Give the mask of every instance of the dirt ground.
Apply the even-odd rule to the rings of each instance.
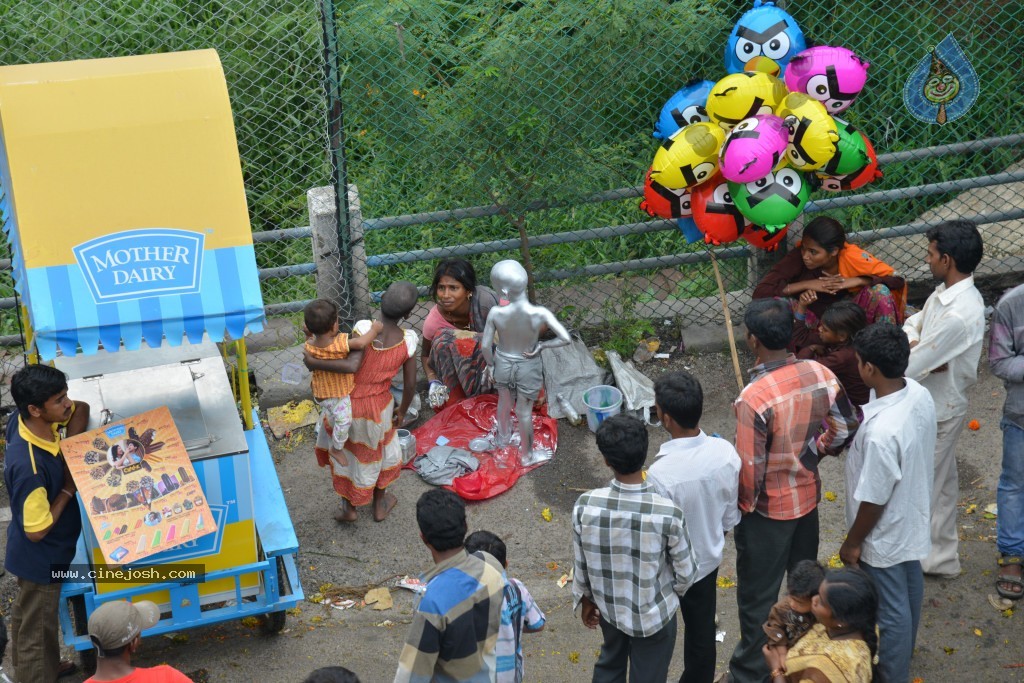
[[[952,580],[927,580],[923,618],[912,670],[921,681],[1024,681],[1021,613],[995,611],[985,597],[993,591],[995,560],[995,521],[984,516],[985,506],[994,503],[1001,453],[1001,435],[998,425],[1004,393],[1000,383],[983,366],[980,381],[972,390],[969,417],[982,423],[978,431],[965,431],[958,445],[961,489],[960,509],[962,576]],[[492,500],[468,505],[469,530],[488,529],[502,536],[508,545],[510,573],[524,581],[548,618],[546,631],[523,638],[528,681],[588,681],[600,644],[599,633],[585,628],[573,614],[570,587],[559,587],[557,581],[571,566],[569,523],[572,505],[582,491],[606,484],[609,477],[587,428],[560,423],[559,448],[553,461],[522,478],[514,489]],[[207,681],[301,681],[310,670],[327,665],[347,665],[366,683],[391,680],[413,608],[413,593],[393,588],[394,607],[381,612],[364,606],[342,611],[306,602],[289,617],[283,633],[264,637],[257,630],[235,622],[146,640],[136,664],[166,663]],[[288,505],[299,538],[302,581],[308,598],[329,584],[338,588],[393,584],[396,576],[419,574],[430,567],[430,555],[419,539],[414,516],[415,499],[429,487],[407,470],[393,489],[400,502],[388,520],[376,524],[366,512],[355,525],[341,526],[330,517],[336,504],[327,472],[316,467],[309,430],[272,444]],[[703,430],[732,437],[735,425],[730,403],[738,391],[728,354],[687,355],[642,366],[649,377],[681,366],[693,371],[703,383],[706,398]],[[823,490],[836,494],[821,502],[821,561],[835,555],[844,535],[842,458],[829,458],[822,465]],[[718,648],[718,669],[723,670],[739,635],[734,586],[725,582],[719,590],[718,614],[724,637]],[[0,577],[0,602],[6,615],[16,587],[12,576]],[[719,576],[735,579],[735,551],[730,538]],[[680,634],[670,673],[674,681],[682,667]],[[652,455],[667,435],[659,428],[650,428]],[[541,516],[544,508],[551,509],[551,522]],[[741,364],[748,368],[752,359],[745,355]]]

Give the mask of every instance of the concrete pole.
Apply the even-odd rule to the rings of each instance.
[[[307,193],[307,202],[312,238],[313,259],[317,269],[316,281],[317,297],[332,301],[337,305],[343,320],[353,321],[370,317],[370,301],[365,249],[362,240],[363,230],[360,203],[357,187],[349,185],[348,197],[350,217],[351,250],[353,263],[353,292],[347,293],[338,240],[337,221],[337,205],[333,186],[311,188]]]

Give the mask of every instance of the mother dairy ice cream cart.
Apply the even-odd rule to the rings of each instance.
[[[0,216],[11,247],[13,272],[30,362],[50,362],[69,375],[69,396],[90,403],[90,429],[154,409],[168,408],[203,494],[195,504],[205,506],[216,530],[179,545],[167,533],[133,569],[185,564],[202,567],[203,580],[140,580],[112,583],[87,578],[63,584],[60,616],[65,642],[81,652],[88,666],[93,651],[84,626],[97,605],[116,599],[152,599],[161,606],[162,619],[146,636],[260,614],[266,631],[281,630],[286,609],[304,598],[295,561],[298,544],[263,430],[250,403],[244,335],[263,329],[264,311],[227,88],[217,53],[208,50],[110,59],[0,67]],[[102,551],[90,517],[105,512],[81,500],[83,528],[73,566],[97,569],[121,567]],[[165,486],[179,486],[178,475],[170,475]]]

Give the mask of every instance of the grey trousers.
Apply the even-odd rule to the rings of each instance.
[[[18,577],[19,591],[13,605],[11,621],[12,661],[16,680],[35,683],[52,683],[56,682],[60,659],[60,650],[58,614],[61,584],[38,584]]]
[[[645,683],[666,681],[676,639],[677,625],[677,617],[673,616],[669,623],[658,632],[648,637],[632,637],[619,630],[601,618],[600,625],[604,638],[599,657],[595,665],[592,679],[593,683],[621,683],[628,680],[629,683]]]

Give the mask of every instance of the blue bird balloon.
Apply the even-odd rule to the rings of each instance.
[[[698,80],[688,84],[672,95],[663,107],[653,133],[654,137],[660,140],[667,139],[680,129],[692,123],[709,120],[705,105],[714,82],[706,80]]]
[[[732,30],[726,45],[724,59],[726,70],[730,73],[743,72],[745,64],[756,57],[764,56],[774,60],[784,72],[788,63],[793,56],[806,49],[806,41],[803,33],[796,21],[791,15],[776,6],[772,0],[755,0],[753,8],[742,15]]]

